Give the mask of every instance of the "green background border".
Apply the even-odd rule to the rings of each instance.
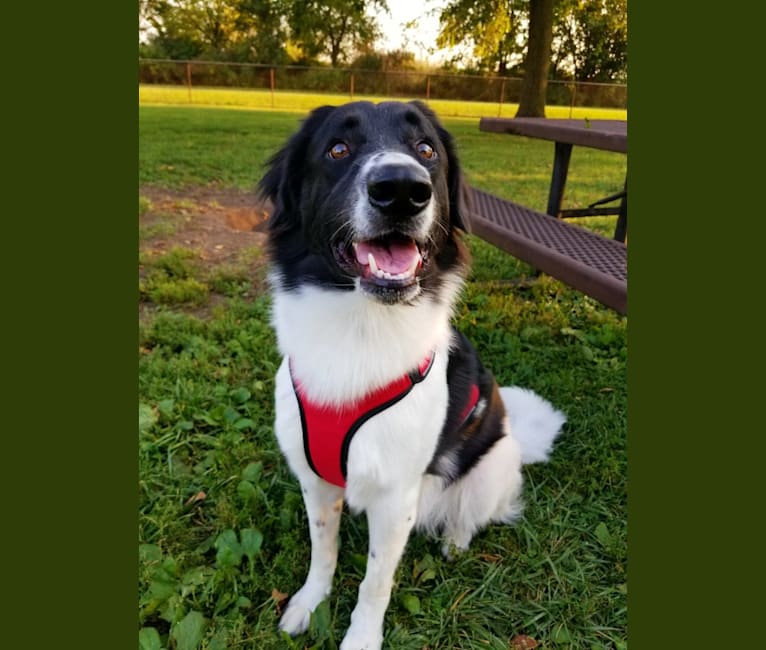
[[[89,3],[11,6],[4,8],[4,156],[6,163],[3,218],[4,306],[3,474],[4,480],[4,589],[6,599],[2,646],[20,648],[136,648],[137,561],[136,556],[136,419],[137,81],[136,54],[137,3]]]
[[[762,226],[759,188],[763,185],[758,139],[760,103],[753,93],[761,83],[747,62],[761,63],[759,21],[735,10],[701,11],[699,6],[634,2],[629,5],[630,98],[629,159],[631,214],[629,266],[629,640],[632,648],[752,647],[759,635],[758,601],[747,593],[760,584],[754,574],[761,564],[760,537],[747,530],[759,521],[763,506],[751,507],[745,500],[761,494],[760,440],[761,418],[751,412],[761,379],[749,378],[761,369],[763,327],[755,314],[761,291],[760,247]]]

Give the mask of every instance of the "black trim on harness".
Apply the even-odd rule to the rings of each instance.
[[[300,416],[304,451],[304,455],[312,471],[318,476],[320,475],[315,466],[309,452],[308,429],[306,418],[302,401],[299,394],[295,381],[293,378],[291,359],[288,359],[288,368],[291,382],[298,406]]]
[[[340,468],[343,481],[347,479],[347,462],[350,445],[355,435],[364,423],[376,415],[394,405],[408,395],[415,385],[423,381],[429,373],[432,368],[436,352],[432,351],[426,368],[421,372],[419,367],[407,374],[411,384],[397,395],[383,403],[371,409],[355,420],[344,436],[341,446]],[[288,358],[289,372],[294,394],[298,404],[301,424],[304,455],[312,471],[320,478],[324,478],[317,469],[313,462],[310,450],[308,425],[303,403],[292,373],[292,363]]]
[[[358,418],[345,435],[341,448],[341,471],[344,481],[347,477],[347,464],[349,448],[353,438],[363,424],[373,417],[397,403],[409,394],[415,385],[423,381],[429,373],[436,353],[433,353],[425,370],[421,373],[419,368],[407,374],[411,382],[410,386],[398,395],[384,403],[372,409]]]

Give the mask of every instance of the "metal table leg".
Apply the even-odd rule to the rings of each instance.
[[[626,178],[624,189],[624,195],[620,203],[618,218],[613,239],[624,243],[626,238],[627,230],[627,180]]]
[[[547,214],[558,218],[560,214],[564,191],[566,183],[569,164],[573,145],[568,143],[556,142],[552,176],[547,209]]]

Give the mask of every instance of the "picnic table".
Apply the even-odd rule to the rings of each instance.
[[[480,130],[491,132],[499,132],[549,140],[555,142],[553,169],[546,213],[552,216],[562,218],[615,214],[619,214],[614,238],[624,243],[627,230],[627,179],[622,191],[595,202],[586,208],[562,210],[562,202],[566,184],[572,149],[574,145],[583,146],[627,154],[627,120],[550,119],[544,118],[480,118]],[[620,198],[620,208],[596,207]]]
[[[627,313],[627,249],[624,242],[627,229],[627,181],[622,191],[596,202],[585,208],[561,210],[572,148],[574,144],[627,154],[627,122],[618,120],[570,120],[538,118],[480,118],[480,130],[547,139],[555,143],[553,167],[546,214],[471,187],[471,220],[474,233],[513,255],[622,313]],[[561,217],[577,217],[598,214],[619,214],[614,238],[610,239],[563,221]],[[621,200],[618,208],[604,208],[599,206],[617,199]]]

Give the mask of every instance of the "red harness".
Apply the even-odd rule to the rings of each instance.
[[[415,385],[424,380],[432,366],[435,353],[431,352],[415,370],[353,403],[340,407],[319,405],[309,400],[294,377],[291,362],[289,368],[292,382],[299,406],[303,435],[304,450],[309,466],[321,479],[340,487],[345,487],[348,451],[354,435],[367,420],[403,399]],[[472,386],[469,403],[464,411],[463,421],[468,417],[478,401],[478,386]]]

